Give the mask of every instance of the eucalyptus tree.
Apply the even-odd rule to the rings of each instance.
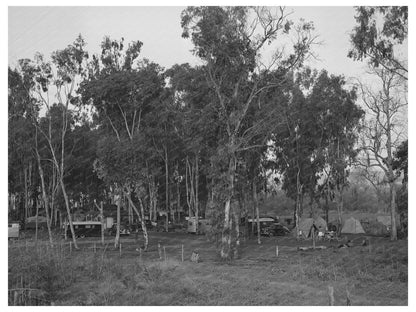
[[[308,22],[294,28],[298,35],[292,51],[289,55],[285,55],[281,49],[275,52],[270,65],[266,66],[262,63],[261,54],[266,44],[274,42],[281,37],[287,37],[293,25],[284,8],[271,9],[244,7],[189,7],[182,12],[181,21],[184,38],[191,38],[194,45],[194,52],[203,62],[208,85],[215,97],[212,104],[216,110],[218,120],[221,124],[221,135],[218,139],[217,153],[213,159],[213,168],[217,171],[219,190],[222,193],[217,195],[217,202],[223,213],[221,259],[228,259],[232,258],[231,247],[231,223],[230,212],[231,204],[234,198],[235,179],[238,153],[251,147],[247,138],[250,131],[242,132],[242,125],[251,106],[256,105],[260,94],[267,89],[279,87],[282,82],[282,73],[299,67],[309,54],[310,47],[315,39],[311,33],[313,26]],[[273,71],[276,75],[268,75]]]
[[[169,87],[173,101],[176,114],[174,119],[173,132],[178,139],[176,145],[181,147],[179,152],[177,148],[178,160],[178,169],[185,183],[185,187],[186,203],[188,207],[188,215],[198,218],[201,214],[200,203],[201,198],[208,200],[208,193],[212,187],[212,183],[206,183],[210,179],[208,175],[209,167],[209,160],[214,145],[216,148],[216,138],[215,134],[218,123],[210,107],[212,94],[207,85],[204,73],[204,68],[200,66],[192,67],[188,64],[182,64],[180,65],[175,65],[165,72],[169,79]],[[198,232],[198,221],[196,221],[197,227]]]
[[[342,197],[343,191],[347,184],[348,168],[356,155],[355,146],[357,139],[357,128],[364,112],[356,104],[356,91],[347,89],[345,81],[342,76],[329,75],[326,71],[319,72],[306,69],[297,74],[292,84],[285,92],[287,100],[283,102],[282,109],[284,120],[275,130],[273,139],[276,156],[276,165],[283,178],[283,188],[288,196],[295,200],[295,225],[303,215],[303,198],[305,194],[309,194],[310,198],[311,216],[314,214],[313,207],[314,202],[319,202],[320,197],[324,196],[327,202],[326,209],[328,208],[328,199],[337,194],[338,208],[341,216],[343,202]]]
[[[397,234],[396,215],[397,211],[396,204],[396,183],[397,177],[394,166],[394,152],[399,146],[402,141],[407,138],[406,123],[407,125],[407,80],[395,72],[384,69],[371,68],[370,71],[377,80],[378,84],[375,88],[360,82],[358,84],[362,101],[367,113],[360,139],[361,139],[360,146],[364,156],[358,162],[362,167],[369,168],[377,168],[383,171],[390,189],[391,240],[397,240]]]
[[[354,27],[351,37],[352,48],[347,55],[355,60],[367,59],[371,67],[381,68],[401,77],[403,79],[407,80],[408,76],[407,53],[403,50],[407,48],[408,26],[408,6],[387,6],[369,7],[361,6],[356,8],[357,14],[355,18],[358,25]]]
[[[32,103],[33,100],[27,90],[27,81],[24,81],[23,77],[17,69],[11,69],[9,66],[8,71],[8,188],[9,196],[13,197],[15,205],[16,212],[13,217],[23,220],[30,216],[29,206],[31,189],[36,166],[32,165],[37,162],[33,154],[34,144],[34,134],[33,127],[30,116],[37,114],[36,108]]]
[[[364,116],[364,111],[357,105],[357,91],[355,87],[348,89],[344,76],[329,75],[326,71],[322,71],[316,79],[314,83],[310,94],[307,98],[311,106],[316,107],[317,114],[315,117],[317,121],[317,127],[319,134],[316,144],[316,151],[312,156],[317,159],[321,158],[321,163],[320,167],[326,182],[327,192],[332,192],[336,197],[339,223],[342,224],[342,217],[344,200],[343,199],[345,189],[348,185],[348,178],[349,172],[358,154],[357,144],[361,121]]]
[[[402,181],[402,185],[397,194],[397,210],[400,215],[401,231],[407,236],[408,216],[408,141],[407,139],[399,145],[394,153],[393,169],[395,170],[397,175],[403,177]]]
[[[319,173],[322,168],[322,158],[317,149],[322,133],[318,130],[317,118],[320,113],[316,106],[311,105],[300,88],[300,81],[294,81],[292,76],[292,83],[282,94],[281,98],[287,99],[282,101],[281,110],[284,120],[274,128],[273,142],[276,159],[276,166],[282,177],[282,188],[288,197],[292,198],[295,202],[294,213],[295,225],[298,226],[299,220],[303,214],[303,200],[305,194],[309,194],[313,197]]]
[[[141,222],[145,240],[145,250],[148,242],[146,226],[144,220],[144,207],[143,202],[147,193],[145,186],[147,181],[151,180],[150,175],[154,174],[149,163],[153,159],[141,157],[150,149],[149,141],[145,139],[144,121],[148,114],[153,108],[154,103],[159,100],[164,84],[162,70],[158,65],[147,60],[138,60],[142,45],[141,41],[135,41],[125,47],[123,38],[119,41],[105,37],[101,45],[102,51],[101,55],[94,55],[90,64],[88,78],[82,84],[80,92],[84,105],[92,105],[95,109],[95,118],[100,130],[103,135],[98,144],[98,157],[95,165],[97,173],[114,190],[117,206],[117,230],[115,245],[119,244],[121,197],[125,195]],[[133,200],[136,196],[140,205],[140,212],[136,207]]]
[[[65,140],[69,127],[69,122],[68,117],[71,106],[76,100],[76,96],[75,92],[79,82],[85,74],[85,66],[88,54],[85,50],[85,43],[82,37],[78,36],[74,42],[63,49],[53,52],[51,56],[51,61],[46,61],[42,54],[36,54],[34,60],[24,59],[19,61],[18,71],[20,72],[25,82],[26,91],[29,97],[33,99],[32,104],[36,107],[35,111],[45,110],[48,120],[48,127],[45,132],[39,124],[39,114],[34,114],[31,116],[33,125],[35,126],[39,135],[46,140],[51,157],[50,161],[53,163],[56,170],[59,184],[65,201],[65,205],[69,224],[71,230],[74,246],[78,249],[72,222],[69,200],[64,179],[66,170],[65,159],[66,152]],[[52,141],[52,123],[50,111],[54,102],[62,107],[61,116],[61,128],[59,129],[60,143],[57,147]],[[49,215],[47,192],[42,192],[47,219],[50,220]],[[50,221],[48,221],[48,230],[51,238],[50,225]]]

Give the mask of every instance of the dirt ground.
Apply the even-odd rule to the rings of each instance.
[[[275,305],[329,305],[328,286],[334,287],[335,305],[347,305],[347,296],[351,305],[408,305],[408,266],[407,239],[391,243],[388,238],[349,235],[342,241],[316,242],[316,246],[325,246],[327,249],[300,251],[297,247],[312,247],[312,240],[297,241],[294,237],[282,237],[262,238],[262,244],[258,245],[256,239],[242,241],[240,257],[228,263],[220,261],[216,244],[207,240],[206,236],[181,233],[166,233],[150,232],[149,251],[140,253],[135,249],[142,245],[141,237],[137,238],[133,235],[121,238],[121,252],[113,247],[113,238],[106,237],[107,247],[102,247],[99,238],[79,239],[79,250],[70,249],[68,242],[58,243],[61,256],[78,265],[72,268],[71,282],[54,293],[50,300],[57,305]],[[25,267],[15,268],[13,260],[34,250],[41,256],[52,251],[27,240],[9,243],[9,288],[14,287],[15,269],[24,272]],[[201,262],[196,263],[189,261],[193,251],[199,252]],[[354,243],[352,248],[337,248],[348,239]],[[182,262],[182,245],[184,252],[184,262]],[[360,246],[365,239],[368,244]],[[279,251],[276,257],[276,245]],[[23,262],[20,266],[29,266]]]

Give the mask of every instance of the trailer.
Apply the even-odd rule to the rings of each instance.
[[[76,237],[97,237],[101,236],[101,226],[102,226],[101,222],[97,221],[75,221],[73,222],[72,222],[74,229],[74,230]],[[70,228],[69,223],[66,222],[64,225],[64,232],[65,230],[68,237],[72,237],[72,234]]]
[[[202,219],[204,218],[198,219],[198,233],[196,231],[196,219],[195,217],[191,217],[189,218],[188,219],[188,223],[187,232],[189,233],[198,234],[204,234],[208,232],[211,228],[211,225],[208,219]]]
[[[19,238],[19,234],[20,226],[18,222],[12,222],[8,224],[8,237],[9,239],[14,238],[12,239],[17,239]]]

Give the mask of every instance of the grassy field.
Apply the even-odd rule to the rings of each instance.
[[[407,240],[392,242],[385,238],[370,237],[370,246],[360,246],[364,236],[347,237],[358,245],[350,248],[337,248],[340,242],[316,243],[328,249],[318,250],[298,251],[298,246],[311,246],[311,241],[298,241],[291,237],[263,238],[261,246],[254,239],[243,242],[239,259],[227,263],[219,261],[215,243],[207,241],[206,237],[180,233],[156,233],[150,232],[150,250],[141,254],[135,250],[142,243],[133,237],[122,237],[122,250],[115,249],[109,237],[107,247],[102,247],[98,240],[79,240],[80,250],[71,250],[68,242],[57,242],[53,249],[44,242],[36,244],[28,239],[9,243],[9,305],[19,304],[68,305],[328,305],[328,287],[333,286],[336,305],[346,305],[348,292],[352,305],[408,305],[408,255]],[[200,255],[201,263],[190,262],[191,255],[196,249]],[[184,262],[182,262],[182,244],[184,251]],[[279,256],[275,257],[278,244]]]

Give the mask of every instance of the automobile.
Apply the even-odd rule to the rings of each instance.
[[[131,226],[131,232],[139,232],[143,231],[141,223],[139,222],[140,223],[136,223]],[[150,220],[145,220],[146,229],[148,230],[152,230],[154,227],[153,222]]]
[[[101,222],[97,221],[73,221],[72,223],[76,238],[77,237],[82,238],[87,237],[100,236],[101,234]],[[65,223],[63,227],[64,232],[66,232],[67,237],[72,237],[72,233],[71,231],[68,223]]]
[[[127,225],[121,224],[120,226],[120,230],[119,234],[122,235],[130,235],[131,231],[130,227]],[[117,224],[113,224],[113,225],[109,230],[109,235],[114,236],[116,235],[117,229]]]
[[[159,220],[157,223],[156,227],[156,231],[159,232],[166,232],[166,221],[164,220]],[[168,226],[168,232],[174,231],[176,227],[175,226],[171,221],[169,221]]]
[[[199,234],[204,234],[210,230],[211,229],[211,225],[209,220],[208,219],[200,218],[198,220],[198,233],[196,231],[196,219],[195,217],[191,217],[188,219],[187,228],[187,233]]]
[[[272,223],[272,224],[262,227],[260,233],[263,236],[270,236],[268,237],[275,236],[285,236],[285,235],[290,233],[290,230],[285,226],[279,223]]]

